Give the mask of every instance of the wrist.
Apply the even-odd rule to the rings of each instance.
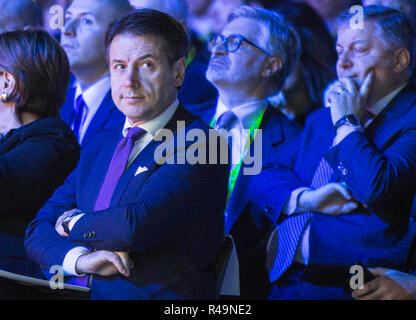
[[[351,127],[358,128],[360,127],[360,123],[359,119],[356,115],[352,114],[347,114],[345,115],[344,115],[335,122],[334,127],[335,133],[337,133],[339,128],[340,128],[343,126],[347,126]]]

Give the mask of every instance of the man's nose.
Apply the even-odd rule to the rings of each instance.
[[[338,62],[337,60],[338,67],[342,68],[343,69],[347,69],[351,68],[353,64],[352,60],[350,56],[350,52],[349,51],[345,51],[345,52],[339,54],[338,57]]]
[[[225,45],[225,41],[218,41],[213,47],[211,52],[213,56],[214,55],[223,55],[227,54],[226,46]]]
[[[127,70],[125,79],[124,84],[125,87],[130,88],[136,88],[140,86],[140,83],[139,76],[137,68],[133,67],[129,67]]]
[[[65,36],[75,36],[76,31],[76,27],[77,23],[76,20],[72,20],[72,19],[65,23],[63,27],[62,32]]]

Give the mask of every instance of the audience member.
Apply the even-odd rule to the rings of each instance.
[[[327,100],[331,107],[319,109],[308,117],[294,172],[277,165],[274,170],[265,170],[256,178],[260,187],[251,192],[262,195],[271,208],[268,216],[278,227],[270,238],[266,263],[273,286],[270,299],[351,299],[351,295],[344,292],[343,287],[351,266],[361,262],[364,266],[402,269],[415,234],[415,219],[410,219],[410,210],[416,187],[416,113],[416,87],[409,81],[414,65],[414,37],[409,21],[403,13],[384,7],[370,6],[364,8],[364,30],[353,29],[348,25],[351,15],[348,10],[339,18],[337,26],[338,34],[336,49],[338,53],[337,71],[338,79],[327,91]]]
[[[0,0],[0,33],[10,31],[22,30],[27,27],[39,26],[42,25],[42,18],[39,9],[34,1],[30,0]]]
[[[122,113],[118,111],[111,98],[109,71],[105,56],[104,40],[106,32],[110,24],[125,12],[132,10],[128,0],[74,0],[68,8],[65,14],[65,24],[61,36],[61,44],[68,55],[71,71],[75,78],[70,82],[65,103],[62,107],[60,112],[62,119],[70,125],[81,145],[94,133],[107,128],[113,128],[121,124],[124,118]]]
[[[408,18],[416,19],[416,5],[415,1],[411,0],[363,0],[363,4],[364,6],[375,5],[379,5],[393,8],[403,12],[408,16]]]
[[[302,48],[300,59],[293,71],[286,81],[279,95],[270,99],[271,103],[276,106],[287,116],[302,126],[304,126],[306,117],[313,111],[323,105],[323,94],[325,89],[336,77],[335,69],[336,59],[336,53],[332,39],[325,26],[322,20],[312,8],[303,3],[295,3],[277,7],[277,11],[287,18],[294,26],[300,37]]]
[[[259,272],[258,262],[262,259],[254,255],[268,226],[257,220],[261,208],[255,207],[255,199],[250,196],[249,189],[252,177],[244,172],[252,164],[240,163],[246,154],[250,154],[250,145],[254,148],[254,152],[261,151],[257,173],[261,170],[261,162],[278,161],[290,167],[295,155],[289,152],[289,145],[300,132],[300,128],[289,120],[279,111],[268,104],[267,97],[279,90],[296,63],[300,51],[298,38],[292,27],[277,13],[264,9],[258,9],[242,6],[232,12],[221,34],[214,36],[209,43],[211,58],[207,72],[207,78],[218,89],[219,98],[217,103],[209,103],[197,106],[191,111],[215,128],[228,130],[232,136],[232,164],[228,190],[228,201],[225,213],[225,231],[232,234],[236,243],[240,269],[241,293],[242,298],[263,298],[267,290],[267,273],[263,265],[264,273]],[[256,129],[262,129],[260,147],[252,140]]]
[[[212,160],[208,151],[218,151],[204,141],[184,141],[190,130],[198,130],[208,137],[208,127],[184,109],[177,100],[177,91],[183,82],[188,43],[186,32],[178,22],[164,13],[148,9],[141,9],[127,14],[116,21],[107,33],[106,45],[111,77],[112,96],[118,108],[126,116],[124,127],[103,131],[93,137],[84,147],[78,167],[40,211],[27,230],[26,248],[29,256],[47,269],[54,264],[62,265],[66,276],[92,275],[91,294],[92,299],[201,299],[214,297],[215,283],[213,265],[223,238],[223,211],[225,206],[228,165],[183,162],[196,148],[206,155],[203,161]],[[171,148],[157,157],[158,151],[170,142]],[[180,139],[184,133],[183,142],[170,139]]]
[[[65,93],[69,78],[69,64],[65,53],[56,41],[46,31],[14,31],[0,34],[0,125],[2,136],[0,143],[0,200],[0,268],[13,272],[20,272],[31,267],[36,268],[27,261],[23,243],[26,227],[56,188],[62,184],[67,176],[75,167],[79,158],[79,147],[71,129],[59,118],[58,111],[65,98]],[[8,298],[13,297],[14,292],[6,291],[1,283],[0,298]]]
[[[190,31],[187,24],[188,12],[187,0],[130,0],[130,3],[137,8],[139,7],[153,9],[169,14],[183,25],[189,36],[190,41],[190,45],[187,63],[187,69],[183,83],[178,95],[180,102],[186,106],[189,105],[205,103],[217,99],[217,91],[206,78],[205,74],[209,60],[209,54],[206,47],[206,43],[198,38],[195,34]]]

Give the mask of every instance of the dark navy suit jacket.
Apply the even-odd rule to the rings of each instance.
[[[61,119],[51,117],[37,120],[21,127],[10,131],[0,141],[0,267],[9,271],[28,274],[25,270],[31,269],[25,264],[26,253],[24,249],[23,240],[26,227],[35,216],[37,212],[58,187],[63,184],[64,180],[75,167],[79,159],[80,149],[72,131]]]
[[[253,197],[250,189],[255,189],[259,187],[253,179],[256,175],[244,175],[244,168],[253,167],[243,163],[238,176],[234,189],[227,206],[227,211],[229,218],[225,228],[225,233],[231,233],[235,241],[239,260],[240,272],[241,296],[245,298],[261,298],[266,296],[267,277],[264,262],[264,242],[271,227],[263,213],[270,208],[257,201],[257,197]],[[297,155],[296,140],[300,137],[301,128],[276,109],[269,105],[264,114],[260,127],[262,131],[262,167],[269,163],[277,162],[286,167],[293,169]],[[188,106],[188,110],[199,116],[207,123],[211,123],[215,114],[216,104],[211,102],[201,105]]]
[[[98,250],[127,251],[135,262],[135,266],[129,279],[119,275],[111,277],[93,277],[91,290],[93,299],[138,299],[213,298],[215,285],[212,267],[223,238],[223,212],[225,204],[229,165],[189,164],[170,164],[158,165],[154,158],[156,148],[161,146],[162,142],[151,141],[128,168],[119,181],[112,198],[110,208],[95,213],[93,208],[114,151],[122,137],[121,128],[103,131],[92,138],[83,148],[78,167],[39,212],[36,218],[27,229],[26,247],[29,257],[38,262],[46,272],[53,264],[61,264],[68,251],[79,245]],[[78,208],[87,213],[75,225],[68,238],[60,237],[55,230],[55,222],[63,212],[73,208]],[[201,129],[208,135],[208,127],[180,106],[166,127],[176,134],[177,121],[186,121],[185,132],[193,129]],[[186,141],[184,149],[175,144],[174,157],[183,156],[194,142]],[[149,169],[135,176],[139,166]]]
[[[283,206],[293,190],[302,186],[309,186],[316,169],[323,156],[328,161],[334,171],[333,182],[345,182],[352,195],[364,205],[353,213],[337,216],[314,213],[311,224],[309,262],[305,274],[321,280],[323,285],[340,286],[344,280],[339,271],[344,271],[346,277],[350,267],[358,262],[370,267],[388,267],[404,270],[407,256],[416,231],[415,210],[410,210],[416,188],[416,87],[411,83],[399,93],[396,97],[373,121],[363,132],[353,132],[332,148],[335,135],[329,108],[325,108],[315,111],[307,120],[299,154],[295,168],[292,172],[278,165],[257,177],[260,188],[252,191],[261,198],[260,202],[270,207],[268,217],[275,223],[279,223]],[[272,197],[264,196],[273,192]]]
[[[84,136],[81,145],[83,146],[92,135],[101,130],[114,128],[119,126],[125,119],[124,115],[119,111],[112,100],[111,91],[108,91],[103,100],[96,113],[92,119]],[[76,90],[73,85],[75,80],[72,76],[71,78],[66,95],[66,100],[60,110],[61,117],[70,127],[73,121],[74,113],[74,106],[75,92]]]

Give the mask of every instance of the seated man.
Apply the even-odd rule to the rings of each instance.
[[[277,225],[277,230],[269,240],[267,263],[270,278],[274,286],[270,299],[351,299],[351,295],[343,291],[344,283],[348,276],[350,267],[360,262],[366,267],[384,267],[402,270],[415,234],[415,219],[410,218],[411,207],[416,188],[416,86],[410,81],[415,61],[413,35],[410,23],[406,16],[396,10],[383,7],[370,6],[364,8],[364,30],[352,29],[349,24],[351,14],[347,12],[339,17],[337,27],[338,35],[336,47],[338,53],[337,70],[338,80],[327,90],[327,100],[331,107],[318,110],[308,117],[294,172],[277,165],[274,169],[266,171],[259,178],[259,187],[254,193],[275,195],[266,199],[271,207],[268,217]]]
[[[232,138],[232,163],[230,176],[227,207],[225,213],[225,231],[232,234],[235,241],[239,260],[241,289],[241,298],[267,298],[268,284],[267,271],[263,264],[258,264],[264,254],[261,243],[270,225],[265,223],[268,219],[258,219],[267,208],[255,206],[256,198],[251,197],[249,189],[258,187],[252,181],[252,177],[261,171],[262,163],[277,161],[289,167],[293,167],[297,151],[290,147],[292,142],[300,134],[301,128],[269,104],[267,98],[280,89],[296,63],[300,52],[299,41],[296,33],[284,18],[275,12],[264,9],[258,9],[242,6],[233,11],[222,33],[211,38],[208,48],[212,52],[206,78],[218,89],[219,95],[218,101],[187,108],[218,130],[226,129]],[[251,154],[255,154],[253,163],[246,161]],[[248,168],[252,169],[251,173],[245,172]]]
[[[84,144],[93,134],[101,130],[117,127],[124,121],[124,116],[116,107],[111,99],[110,80],[104,45],[105,34],[110,24],[123,14],[133,9],[127,0],[74,0],[65,12],[65,23],[61,33],[61,44],[68,56],[72,76],[68,88],[65,102],[60,111],[61,117],[73,130],[80,145]]]
[[[52,265],[62,265],[66,276],[92,275],[91,298],[96,299],[174,299],[179,298],[196,299],[213,298],[215,286],[213,265],[223,238],[223,215],[229,166],[186,161],[197,150],[208,158],[213,146],[198,141],[192,144],[192,139],[185,140],[185,135],[191,130],[208,135],[208,127],[185,110],[177,100],[177,91],[183,81],[188,43],[185,31],[179,23],[168,15],[154,10],[143,9],[131,12],[114,23],[107,34],[106,41],[111,77],[112,96],[118,108],[126,117],[124,127],[103,131],[93,137],[84,147],[79,165],[41,210],[27,229],[26,247],[29,257],[39,263],[47,275]],[[162,145],[163,135],[167,137]]]

